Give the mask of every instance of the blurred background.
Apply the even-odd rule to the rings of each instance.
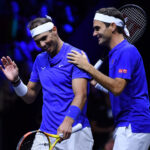
[[[100,8],[113,6],[118,8],[125,4],[136,4],[142,7],[146,11],[148,19],[148,23],[146,31],[143,36],[135,45],[137,47],[143,58],[148,82],[149,92],[150,94],[150,71],[149,40],[149,32],[150,34],[149,21],[150,11],[148,1],[144,0],[140,1],[132,0],[60,0],[25,0],[27,1],[19,0],[0,0],[0,57],[9,55],[18,65],[21,79],[26,83],[28,82],[32,68],[33,63],[36,57],[41,51],[35,44],[30,36],[27,26],[28,22],[34,18],[47,15],[50,15],[58,29],[58,33],[62,40],[71,44],[85,51],[89,57],[91,64],[95,64],[98,59],[106,55],[107,51],[98,46],[97,40],[92,37],[93,28],[92,28],[93,18],[96,10]],[[0,70],[0,150],[15,150],[19,138],[26,132],[30,130],[38,129],[40,124],[41,118],[42,95],[41,91],[36,101],[30,105],[25,104],[14,92],[11,85]],[[111,150],[113,143],[112,137],[113,131],[113,119],[109,100],[108,96],[91,87],[90,93],[88,99],[88,109],[87,114],[91,123],[94,138],[95,142],[93,150]],[[107,59],[100,70],[106,74],[108,74],[108,62]]]

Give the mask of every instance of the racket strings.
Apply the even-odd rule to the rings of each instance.
[[[50,144],[49,146],[50,141],[49,136],[48,138],[45,134],[38,131],[34,132],[31,133],[27,135],[29,136],[25,136],[25,138],[21,142],[17,148],[17,150],[32,150],[30,149],[34,150],[38,150],[40,146],[41,148],[41,145],[44,149],[44,147],[48,147],[48,150],[49,150]],[[40,142],[38,144],[34,143],[36,138],[36,135],[39,135],[40,133],[40,139],[39,137]]]
[[[23,141],[20,147],[20,150],[31,150],[32,144],[33,146],[33,141],[35,137],[35,134],[30,134],[32,135],[28,135]]]
[[[138,7],[125,7],[127,8],[122,8],[121,13],[122,11],[122,13],[125,18],[127,17],[127,21],[126,24],[128,29],[130,33],[130,37],[127,38],[127,40],[131,43],[133,43],[139,39],[143,34],[146,28],[146,24],[147,24],[145,13]]]

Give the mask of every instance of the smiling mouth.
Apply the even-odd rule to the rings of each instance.
[[[102,38],[100,37],[99,36],[98,41],[101,41]]]
[[[48,51],[50,49],[51,45],[47,45],[44,49],[44,50]]]

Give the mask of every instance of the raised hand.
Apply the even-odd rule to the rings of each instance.
[[[16,81],[18,77],[19,73],[19,72],[18,68],[14,61],[13,62],[9,56],[5,57],[3,57],[2,56],[1,61],[3,65],[4,66],[0,65],[0,68],[4,74],[7,78],[9,80],[12,82]]]

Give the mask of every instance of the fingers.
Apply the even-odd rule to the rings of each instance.
[[[81,51],[83,57],[87,59],[88,60],[86,53],[83,51]]]
[[[70,132],[66,132],[64,133],[63,134],[63,139],[68,139],[70,137],[71,133]]]
[[[16,69],[17,66],[15,62],[13,60],[12,62],[13,65]]]
[[[9,64],[12,64],[12,61],[10,57],[8,56],[7,55],[7,60]]]
[[[13,65],[14,67],[18,67],[17,66],[13,60],[12,62],[12,60],[9,56],[5,57],[3,56],[1,59],[2,64],[4,67],[5,68],[10,65]],[[2,68],[1,67],[1,69],[2,69]]]
[[[70,137],[71,133],[72,132],[67,130],[66,132],[65,130],[61,131],[59,128],[57,134],[60,135],[61,139],[68,139]]]
[[[4,56],[3,58],[2,56],[1,61],[4,67],[7,63],[7,60]]]
[[[61,139],[68,139],[70,137],[72,130],[72,124],[69,123],[69,125],[67,121],[66,123],[66,119],[59,127],[57,130],[57,134],[62,136],[59,136],[63,138]]]
[[[0,69],[1,69],[3,73],[4,71],[4,70],[2,66],[0,64]]]
[[[66,54],[69,55],[66,57],[70,60],[67,62],[75,63],[73,64],[77,63],[74,61],[76,61],[80,58],[78,57],[82,55],[78,52],[74,50],[71,50],[71,53]]]
[[[69,60],[73,60],[73,61],[77,59],[74,57],[67,56],[67,57]]]
[[[68,53],[71,54],[73,53],[73,56],[77,55],[79,56],[83,55],[81,56],[86,56],[86,53],[84,51],[80,51],[82,52],[80,53],[74,50],[71,50],[72,53]]]
[[[77,61],[75,60],[73,59],[75,58],[70,57],[66,57],[69,59],[68,62],[73,64],[77,65]]]
[[[69,52],[67,58],[69,63],[77,64],[76,63],[78,58],[77,58],[76,54],[70,53]]]
[[[71,52],[77,55],[82,55],[80,53],[74,50],[71,50]]]
[[[82,55],[86,55],[84,51],[81,51]]]
[[[68,53],[69,56],[79,56],[82,55],[78,52],[74,50],[71,50],[71,53]]]
[[[74,50],[71,50],[71,53],[68,53],[67,55],[75,58],[80,57],[78,58],[82,57],[87,58],[87,57],[84,51],[80,51],[82,52],[80,53]]]
[[[76,54],[70,53],[67,54],[67,55],[72,57],[76,57]]]
[[[10,57],[9,56],[5,57],[3,56],[1,60],[2,63],[4,67],[9,66],[7,65],[12,64],[12,61]]]

